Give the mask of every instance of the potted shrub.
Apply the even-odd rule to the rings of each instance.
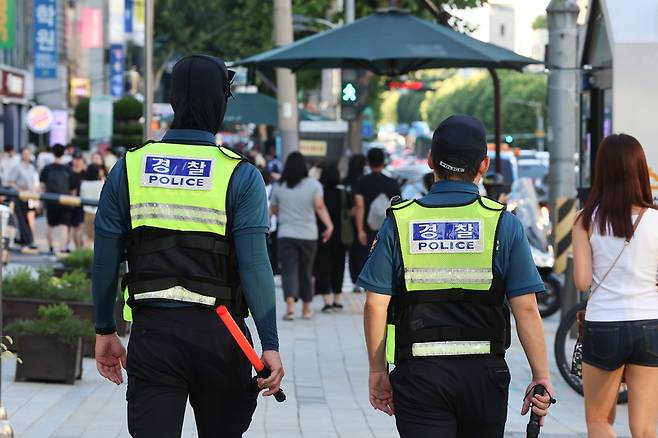
[[[66,302],[78,317],[85,320],[94,321],[94,311],[92,301],[90,280],[83,271],[77,270],[66,273],[60,278],[53,277],[52,270],[46,268],[35,270],[25,267],[21,267],[8,273],[3,280],[3,320],[5,325],[18,319],[33,318],[38,317],[38,306],[62,302]],[[123,322],[122,313],[123,299],[117,301],[115,309],[115,317],[117,321],[117,331],[120,336],[124,336],[127,332],[127,325]],[[90,346],[85,344],[84,355],[93,355],[93,342]]]
[[[93,260],[93,250],[89,249],[76,249],[60,260],[60,265],[55,266],[53,270],[54,275],[61,278],[65,273],[77,270],[83,271],[90,279],[91,275],[91,271]]]
[[[82,320],[74,315],[73,310],[63,303],[46,306],[40,306],[38,310],[39,318],[19,320],[7,325],[7,333],[15,338],[18,352],[22,360],[17,364],[15,381],[34,380],[38,381],[61,382],[73,384],[77,378],[81,378],[82,368],[82,340],[94,340],[94,330],[91,322]]]

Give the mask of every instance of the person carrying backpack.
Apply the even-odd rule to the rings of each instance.
[[[65,147],[60,144],[55,144],[52,149],[55,158],[54,162],[45,166],[40,175],[40,180],[42,184],[43,192],[64,195],[73,195],[76,189],[75,176],[71,168],[63,162]],[[46,208],[47,222],[48,226],[47,231],[47,237],[50,253],[54,255],[54,249],[53,234],[56,227],[62,227],[61,233],[57,233],[62,239],[60,245],[62,251],[67,251],[67,247],[69,228],[71,224],[73,208],[54,203],[47,203]]]
[[[400,195],[400,188],[396,181],[382,173],[385,166],[385,158],[383,150],[379,148],[371,148],[367,154],[367,160],[371,173],[359,179],[353,187],[355,207],[355,220],[360,244],[367,247],[371,246],[379,229],[383,223],[392,197]]]

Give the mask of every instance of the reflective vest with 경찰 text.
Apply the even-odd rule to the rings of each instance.
[[[389,306],[386,345],[386,355],[388,363],[395,363],[415,357],[430,356],[455,356],[489,354],[503,354],[509,343],[509,311],[505,301],[505,285],[494,268],[499,224],[505,209],[504,205],[490,199],[479,196],[472,201],[461,205],[439,206],[427,206],[416,200],[402,202],[391,206],[389,214],[394,221],[398,246],[401,255],[403,274],[399,287]]]
[[[158,301],[176,301],[213,307],[223,304],[236,311],[245,312],[235,265],[235,256],[228,229],[227,195],[232,176],[236,168],[245,160],[227,148],[200,144],[189,145],[163,142],[152,142],[129,151],[125,158],[130,207],[131,231],[126,250],[129,271],[124,278],[124,319],[132,320],[131,309],[143,303]]]

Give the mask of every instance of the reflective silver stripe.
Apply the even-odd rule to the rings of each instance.
[[[454,284],[458,283],[477,284],[483,284],[490,283],[493,279],[492,270],[489,268],[405,268],[405,278],[408,283],[447,283]]]
[[[148,219],[157,219],[176,220],[219,225],[221,226],[226,225],[226,212],[211,208],[175,204],[153,203],[140,203],[131,205],[130,209],[131,219],[133,220]]]
[[[180,286],[176,286],[163,290],[134,294],[134,300],[153,299],[166,299],[200,304],[214,306],[216,301],[216,297],[211,297],[192,292]]]
[[[415,357],[430,356],[451,356],[462,355],[485,354],[490,354],[491,350],[491,346],[489,341],[448,341],[444,342],[435,342],[413,343],[412,346],[412,354]]]

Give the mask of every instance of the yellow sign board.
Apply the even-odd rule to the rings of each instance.
[[[312,156],[317,157],[321,156],[323,157],[327,155],[327,141],[319,140],[299,140],[299,152],[306,156]]]

